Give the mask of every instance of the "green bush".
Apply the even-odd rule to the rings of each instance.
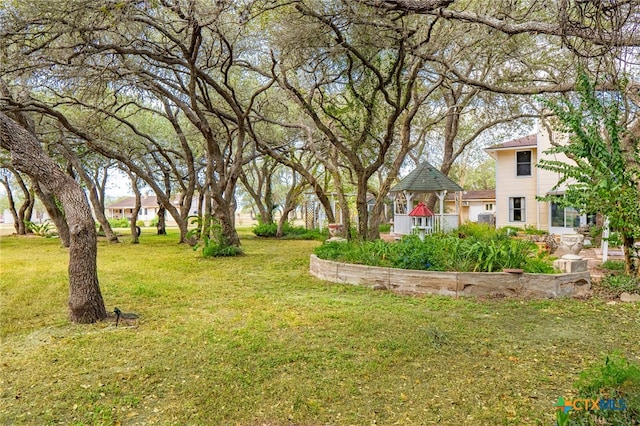
[[[294,227],[289,222],[285,222],[283,226],[283,233],[282,238],[285,239],[308,240],[321,240],[326,238],[328,234],[314,229],[307,229],[303,227]],[[253,227],[252,231],[256,236],[261,237],[274,238],[277,233],[277,223],[272,223],[268,224],[260,223]]]
[[[217,219],[212,217],[188,216],[189,223],[197,226],[187,232],[187,238],[193,242],[193,250],[195,251],[201,248],[201,254],[203,258],[220,257],[226,257],[242,255],[243,251],[238,247],[231,245],[223,234],[221,225]],[[203,227],[206,229],[202,232]]]
[[[378,230],[381,233],[389,233],[391,229],[391,224],[389,223],[383,223],[379,225]]]
[[[229,257],[236,256],[244,254],[243,253],[242,249],[238,247],[229,245],[223,245],[215,243],[214,241],[204,236],[203,240],[202,249],[201,253],[203,258],[220,257]],[[194,249],[198,249],[195,246]]]
[[[144,221],[140,220],[139,219],[136,223],[136,226],[140,227],[144,227],[146,226]]]
[[[607,356],[604,365],[598,365],[584,371],[573,385],[577,390],[577,399],[605,400],[614,400],[618,410],[607,409],[595,410],[570,410],[566,419],[562,424],[573,425],[638,425],[640,417],[640,366],[633,364],[618,354]]]
[[[156,217],[152,219],[149,224],[150,227],[157,227],[159,221],[160,220]]]
[[[625,265],[624,261],[613,260],[609,260],[607,261],[602,263],[601,266],[602,269],[606,269],[612,271],[620,271],[624,270],[625,266]]]
[[[56,233],[53,229],[53,225],[47,220],[42,223],[38,224],[30,221],[25,220],[25,224],[26,228],[36,235],[41,236],[48,238],[52,237],[56,235]]]
[[[108,219],[108,221],[109,225],[113,228],[128,228],[130,225],[129,219],[125,218],[120,218],[118,219]]]
[[[614,293],[615,296],[619,296],[622,292],[640,293],[640,281],[636,278],[632,276],[620,274],[611,274],[602,278],[600,285],[607,290]]]
[[[484,238],[488,239],[496,237],[498,235],[498,231],[494,227],[484,223],[478,223],[468,222],[458,227],[457,231],[460,237],[464,238],[467,237]]]
[[[277,223],[259,223],[253,227],[252,231],[256,236],[263,237],[275,237],[277,230]]]

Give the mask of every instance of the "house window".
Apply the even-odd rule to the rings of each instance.
[[[566,207],[559,204],[555,202],[551,202],[551,226],[556,227],[572,228],[576,228],[580,226],[580,213],[575,208],[571,207]]]
[[[394,208],[395,214],[407,214],[407,201],[406,197],[404,193],[397,193],[395,200],[395,210]]]
[[[486,203],[485,206],[485,211],[493,211],[494,209],[493,203]]]
[[[144,215],[147,216],[148,214],[148,210],[146,207],[144,210]]]
[[[516,176],[532,176],[532,151],[522,151],[516,152]]]
[[[509,222],[525,222],[525,197],[510,197],[509,200]]]

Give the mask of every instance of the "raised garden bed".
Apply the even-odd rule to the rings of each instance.
[[[350,264],[319,259],[316,255],[311,255],[310,266],[310,273],[320,279],[336,283],[342,283],[365,286],[376,289],[385,289],[404,294],[437,294],[457,297],[464,296],[484,296],[538,298],[583,297],[590,293],[591,279],[588,271],[562,274],[541,274],[502,272],[485,273],[481,272],[442,272],[411,270]]]

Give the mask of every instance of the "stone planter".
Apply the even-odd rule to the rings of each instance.
[[[561,236],[560,243],[560,248],[566,251],[571,254],[577,255],[583,247],[584,235],[580,234],[566,234]]]
[[[344,225],[340,223],[330,223],[332,224],[328,224],[328,229],[331,237],[333,238],[342,236],[344,231]]]

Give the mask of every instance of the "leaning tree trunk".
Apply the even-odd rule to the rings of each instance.
[[[13,165],[18,169],[41,183],[59,199],[65,212],[70,231],[70,253],[68,270],[69,276],[69,308],[71,321],[78,323],[92,323],[106,318],[107,314],[98,281],[97,270],[97,242],[95,226],[88,201],[82,188],[56,165],[52,159],[46,155],[35,137],[4,114],[0,112],[0,146],[10,151]]]
[[[55,198],[45,187],[34,180],[33,182],[34,190],[44,206],[49,216],[54,223],[56,227],[61,243],[65,247],[70,247],[70,233],[69,228],[63,213],[56,203]]]
[[[12,190],[9,183],[7,175],[3,177],[5,178],[1,182],[5,187],[9,204],[9,209],[12,215],[14,223],[14,228],[17,234],[20,235],[20,230],[19,225],[20,219],[17,212],[14,199]]]
[[[139,244],[139,229],[137,225],[138,217],[141,207],[141,195],[140,191],[138,187],[138,180],[136,176],[132,173],[128,172],[132,185],[132,189],[135,195],[135,205],[131,217],[130,225],[131,237],[131,244]]]

